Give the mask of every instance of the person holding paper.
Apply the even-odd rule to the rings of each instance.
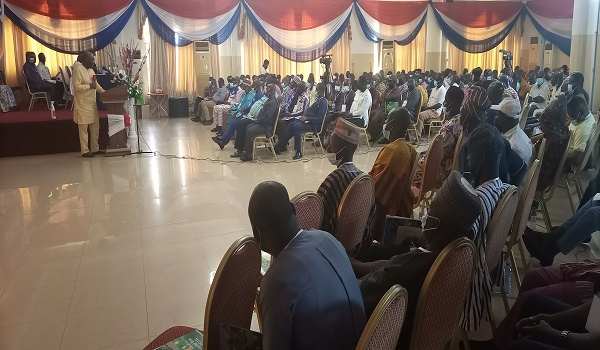
[[[83,157],[94,157],[96,154],[105,153],[99,149],[98,139],[99,137],[99,119],[96,101],[96,92],[104,93],[104,90],[96,81],[94,72],[92,68],[95,62],[95,57],[88,50],[79,55],[73,67],[74,106],[73,115],[74,122],[78,124],[81,152]],[[88,146],[88,135],[91,134],[91,141],[90,139],[91,151]]]

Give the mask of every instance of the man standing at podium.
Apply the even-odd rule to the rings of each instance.
[[[74,122],[78,124],[80,144],[82,156],[88,158],[104,152],[99,150],[99,146],[98,142],[99,136],[99,119],[96,101],[96,92],[104,93],[104,89],[96,82],[96,77],[93,68],[95,61],[94,55],[87,51],[79,55],[77,61],[73,66],[74,113],[73,116]],[[88,146],[88,128],[91,135],[90,145],[91,152]]]

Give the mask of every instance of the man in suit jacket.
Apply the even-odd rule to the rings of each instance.
[[[240,160],[245,162],[252,160],[253,145],[254,139],[257,135],[264,134],[268,137],[274,133],[273,126],[278,113],[279,107],[276,96],[275,87],[274,83],[267,86],[266,96],[269,98],[265,103],[257,116],[255,121],[242,122],[238,123],[238,127],[236,134],[235,147],[240,156]]]

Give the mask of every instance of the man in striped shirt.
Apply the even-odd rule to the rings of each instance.
[[[342,198],[347,188],[353,180],[364,173],[353,164],[353,155],[357,148],[361,129],[346,120],[342,118],[338,118],[334,131],[331,137],[331,141],[327,149],[327,157],[333,166],[337,166],[337,169],[330,173],[320,186],[317,192],[322,199],[324,204],[324,214],[321,229],[334,235],[337,224],[337,212]],[[373,204],[361,246],[361,251],[364,251],[372,242],[370,230],[371,221],[375,212],[375,205]]]
[[[471,331],[477,330],[487,311],[487,307],[491,301],[492,291],[492,282],[486,259],[486,234],[487,226],[502,195],[510,186],[502,182],[499,177],[500,158],[503,148],[503,139],[499,131],[493,125],[482,123],[473,130],[467,143],[469,154],[469,163],[477,194],[481,199],[483,206],[482,213],[473,226],[473,239],[476,249],[476,261],[472,287],[468,293],[460,325],[464,330]]]

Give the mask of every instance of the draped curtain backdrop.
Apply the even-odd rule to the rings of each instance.
[[[129,20],[136,7],[136,0],[105,0],[101,1],[57,0],[36,1],[28,0],[6,0],[4,8],[6,16],[23,31],[40,43],[56,51],[66,53],[77,53],[87,50],[99,50],[110,44],[121,32]]]
[[[423,25],[415,38],[408,45],[400,45],[396,43],[394,46],[395,61],[397,70],[413,70],[419,68],[424,69],[425,67],[426,46],[427,30],[427,26]]]
[[[282,6],[282,0],[242,0],[249,19],[255,30],[276,53],[290,60],[301,62],[309,62],[330,51],[337,42],[343,35],[347,27],[352,9],[352,0],[317,0],[287,1],[288,6]]]
[[[574,0],[536,0],[526,3],[526,11],[536,28],[545,39],[558,47],[563,53],[570,55],[572,31]]]

